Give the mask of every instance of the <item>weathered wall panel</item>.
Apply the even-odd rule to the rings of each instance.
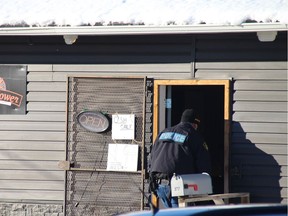
[[[47,102],[28,102],[27,107],[28,110],[35,111],[57,111],[61,112],[61,111],[65,110],[66,106],[66,103],[62,101],[63,102],[53,102],[55,103]]]
[[[201,70],[201,74],[198,74],[199,78],[201,77],[206,78],[204,77],[218,78],[216,79],[223,78],[233,78],[237,80],[239,79],[244,80],[254,80],[252,79],[259,80],[277,80],[286,79],[287,75],[286,76],[285,70],[259,70],[251,69],[249,70],[245,69],[237,70],[235,67],[235,70],[225,69],[226,70],[212,69],[214,70],[205,69]]]
[[[44,157],[39,159],[31,158],[31,160],[29,161],[24,161],[21,159],[13,157],[6,160],[5,156],[4,159],[2,157],[1,160],[0,169],[6,170],[10,169],[25,170],[45,170],[50,171],[52,170],[59,171],[58,166],[57,168],[58,161],[63,159],[63,154],[61,151],[61,156],[58,156],[58,158],[55,158],[55,156],[53,154],[54,159],[50,158],[49,157],[47,161],[41,161],[45,159]],[[62,183],[62,187],[60,190],[64,189],[63,188],[63,181]],[[18,180],[18,184],[21,185],[22,181],[20,183]],[[17,180],[14,181],[17,182]],[[24,153],[23,156],[24,158]],[[8,183],[10,182],[5,182]]]
[[[50,65],[34,66],[30,67],[38,71],[32,76],[28,70],[27,81],[28,82],[27,89],[27,115],[1,115],[0,120],[1,124],[0,129],[0,158],[1,162],[0,169],[0,200],[4,201],[15,200],[33,200],[37,202],[48,200],[62,203],[64,196],[64,172],[58,168],[58,161],[64,159],[65,139],[65,82],[59,83],[51,83],[53,77],[52,66]]]
[[[14,170],[0,170],[1,179],[14,180],[12,179],[27,180],[48,180],[54,178],[53,180],[59,181],[63,180],[64,176],[64,172],[60,170],[54,171],[41,171],[37,170],[33,171],[21,170],[16,171]]]
[[[27,115],[0,115],[0,149],[1,153],[0,178],[0,199],[23,200],[28,199],[36,202],[40,200],[63,201],[64,180],[63,171],[57,169],[57,160],[64,156],[65,142],[66,80],[67,74],[122,76],[144,75],[150,77],[165,79],[190,79],[193,75],[195,66],[195,75],[197,79],[231,79],[233,83],[231,92],[233,101],[232,109],[231,164],[231,186],[232,192],[251,192],[251,202],[287,202],[287,161],[286,156],[287,138],[287,101],[287,32],[280,32],[275,41],[267,43],[259,42],[255,33],[240,34],[182,35],[113,36],[79,37],[76,44],[69,46],[64,44],[62,36],[48,37],[0,37],[0,64],[23,64],[28,65],[27,86]],[[192,54],[196,44],[196,61],[193,63]],[[13,159],[7,159],[7,155],[13,155]]]
[[[276,122],[287,123],[287,113],[285,112],[282,113],[278,112],[253,112],[239,111],[232,114],[233,120],[235,122],[242,122],[240,121],[249,122],[272,122]]]
[[[45,181],[35,180],[37,181],[29,180],[23,180],[20,182],[17,180],[12,180],[8,181],[2,180],[0,182],[1,187],[0,189],[14,189],[20,190],[24,189],[39,190],[55,190],[62,191],[63,189],[63,185],[62,181]]]
[[[250,60],[245,61],[241,61],[237,59],[237,55],[234,57],[236,61],[231,61],[227,62],[223,60],[224,61],[213,62],[213,60],[206,62],[204,60],[195,63],[197,69],[206,70],[204,69],[218,70],[222,69],[223,70],[227,70],[231,71],[231,69],[238,70],[252,70],[250,71],[257,70],[285,70],[287,66],[287,62],[283,59],[275,61],[248,61]],[[251,53],[247,52],[248,55],[251,55]],[[285,51],[284,51],[282,55],[285,55]],[[268,54],[272,56],[273,53]],[[246,42],[241,42],[244,43]]]
[[[287,95],[287,91],[283,90],[284,91],[274,91],[264,90],[254,91],[250,90],[246,90],[244,91],[238,91],[234,92],[233,97],[235,101],[272,101],[270,102],[277,101],[283,101]]]
[[[27,100],[29,101],[46,102],[62,102],[66,100],[66,92],[29,92],[27,95]]]
[[[235,133],[239,132],[240,133],[244,131],[247,132],[256,132],[277,133],[281,133],[285,134],[287,131],[287,124],[285,123],[278,123],[280,122],[274,123],[270,123],[272,122],[266,123],[258,123],[242,122],[241,125],[236,123],[234,124],[232,124],[232,129]]]
[[[3,122],[1,123],[5,124],[4,120],[5,121],[30,121],[39,122],[44,121],[44,122],[48,121],[55,122],[65,122],[65,112],[43,112],[36,111],[34,112],[29,111],[27,115],[1,115],[0,117]]]
[[[32,161],[37,161],[41,160],[46,161],[52,160],[57,161],[62,160],[64,159],[63,154],[63,152],[49,151],[18,151],[14,150],[12,151],[1,151],[0,154],[0,159],[7,160],[9,159],[14,160],[19,160],[28,158]],[[57,168],[57,164],[55,164],[55,169]]]
[[[244,37],[240,40],[233,36],[230,39],[221,37],[208,36],[198,39],[196,45],[197,50],[195,67],[196,67],[196,78],[228,78],[233,80],[232,95],[233,102],[232,111],[232,132],[230,149],[231,153],[230,158],[231,190],[235,192],[247,191],[251,193],[251,202],[281,202],[285,203],[287,200],[287,150],[287,107],[287,34],[280,34],[274,42],[267,43],[259,42],[256,38],[250,37]]]
[[[21,142],[17,141],[0,141],[0,149],[3,150],[42,150],[63,151],[64,148],[65,150],[65,143],[60,141],[56,142],[56,141],[51,142],[47,141],[33,141],[33,143],[30,139],[29,141],[22,140]]]
[[[270,80],[267,77],[267,81],[258,80],[249,80],[251,81],[243,80],[236,80],[234,84],[234,90],[251,90],[270,91],[286,91],[287,93],[287,76],[283,76],[286,78],[284,80],[284,78],[278,81]],[[282,99],[283,101],[287,100],[287,98],[283,97]]]
[[[52,191],[46,190],[16,190],[12,189],[14,190],[0,190],[1,195],[1,199],[6,200],[4,201],[15,200],[15,198],[19,198],[20,196],[22,200],[32,200],[36,202],[41,202],[45,201],[47,204],[47,200],[50,201],[50,200],[57,201],[60,203],[64,199],[64,195],[62,191],[50,190]]]
[[[32,140],[39,141],[65,141],[65,132],[52,132],[34,131],[23,131],[20,133],[13,131],[0,131],[0,134],[1,140],[8,140],[6,141],[13,140],[29,140],[34,141]]]
[[[35,91],[42,92],[64,92],[66,91],[66,87],[64,83],[62,82],[50,82],[46,81],[48,82],[29,82],[27,85],[27,91],[31,92]]]
[[[152,37],[143,35],[133,36],[129,35],[117,36],[99,36],[94,37],[88,36],[79,36],[76,43],[69,47],[64,43],[63,36],[50,36],[47,41],[47,37],[36,36],[32,37],[27,36],[17,38],[13,37],[3,36],[0,42],[0,64],[12,64],[16,62],[20,64],[127,64],[180,63],[191,63],[191,48],[193,41],[192,36],[182,35],[178,35],[176,40],[175,35],[155,35]],[[17,45],[12,43],[17,39]],[[12,44],[11,48],[6,44]],[[17,48],[18,46],[22,49]]]
[[[22,131],[26,130],[33,131],[46,131],[44,130],[53,131],[61,131],[65,130],[65,125],[63,125],[63,122],[26,122],[28,121],[23,122],[19,121],[15,122],[11,121],[12,122],[7,122],[4,124],[0,124],[0,130],[5,131],[13,130],[16,131]]]
[[[257,149],[261,149],[264,152],[268,154],[282,155],[286,155],[286,151],[287,147],[286,144],[276,144],[274,143],[273,145],[268,143],[269,144],[265,143],[257,144],[259,143],[253,144],[256,146],[251,145],[250,143],[246,144],[234,142],[236,143],[231,147],[233,151],[237,152],[239,154],[256,154],[256,156],[258,152]],[[282,169],[281,167],[282,172],[280,173],[285,174],[286,165]],[[274,172],[268,172],[272,170],[270,166],[270,168],[271,169],[267,170],[266,174],[270,174]],[[266,168],[261,168],[264,169],[268,169],[268,167],[264,167]],[[255,172],[257,172],[256,169]]]

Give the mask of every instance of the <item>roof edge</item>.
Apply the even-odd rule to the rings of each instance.
[[[127,35],[160,34],[181,34],[196,33],[194,34],[203,33],[226,33],[249,32],[272,31],[288,31],[288,24],[278,23],[246,23],[239,25],[209,25],[205,24],[193,25],[182,25],[154,26],[139,25],[121,26],[87,26],[65,27],[10,27],[0,28],[0,36],[40,36],[73,35]]]

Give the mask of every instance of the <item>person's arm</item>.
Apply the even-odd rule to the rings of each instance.
[[[211,175],[212,170],[211,165],[211,161],[209,149],[207,143],[204,141],[202,141],[198,147],[198,149],[196,161],[196,167],[199,173],[205,172]]]
[[[211,175],[212,168],[211,167],[211,162],[209,148],[208,146],[201,135],[197,133],[195,133],[189,138],[191,139],[192,147],[192,152],[194,160],[195,165],[195,169],[196,173],[201,173],[205,172]]]

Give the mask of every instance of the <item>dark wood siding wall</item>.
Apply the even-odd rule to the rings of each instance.
[[[45,36],[25,37],[0,37],[0,64],[13,64],[17,61],[17,64],[138,64],[176,63],[191,63],[191,47],[194,43],[193,37],[185,35],[179,36],[170,35],[144,36],[137,36],[79,36],[76,43],[72,45],[65,45],[63,37],[59,36],[43,37]]]
[[[165,79],[191,79],[194,73],[197,79],[233,79],[232,94],[233,103],[232,107],[231,166],[231,192],[251,192],[251,202],[287,202],[287,32],[280,32],[274,42],[259,42],[255,33],[231,34],[181,35],[95,36],[80,36],[74,45],[66,45],[62,37],[58,36],[48,37],[0,37],[0,64],[23,64],[28,65],[28,75],[27,116],[14,116],[0,115],[0,154],[1,158],[0,177],[0,190],[2,199],[27,200],[41,198],[45,200],[63,201],[63,171],[57,169],[57,161],[64,159],[65,131],[65,105],[66,74],[127,75],[145,75],[149,77]]]

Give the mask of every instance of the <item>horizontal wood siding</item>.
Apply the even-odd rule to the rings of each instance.
[[[134,39],[124,38],[117,42],[105,42],[101,39],[97,43],[89,41],[89,37],[72,47],[65,45],[60,37],[60,46],[51,41],[47,43],[41,38],[36,37],[32,40],[36,42],[33,46],[27,44],[24,38],[20,39],[22,45],[5,44],[12,38],[0,38],[0,63],[23,63],[28,64],[27,85],[27,115],[0,115],[0,200],[33,200],[37,202],[44,200],[63,202],[64,196],[64,171],[58,168],[58,162],[65,159],[66,101],[66,81],[68,75],[99,76],[147,76],[163,78],[174,78],[181,77],[189,79],[191,75],[191,57],[192,41],[191,37],[185,37],[182,43],[176,43],[171,36],[163,40],[155,39],[143,42]],[[30,63],[46,63],[51,64],[29,64]],[[95,160],[91,153],[91,158],[86,160]]]
[[[40,65],[35,72],[30,68],[27,75],[27,115],[0,115],[0,200],[4,201],[27,200],[38,202],[45,201],[45,200],[62,203],[64,198],[64,171],[58,168],[58,162],[65,159],[65,109],[66,91],[65,82],[53,82],[50,77],[53,76],[52,65]],[[36,75],[37,79],[30,79],[30,72]]]
[[[198,37],[196,45],[196,59],[195,66],[197,79],[221,78],[232,79],[232,127],[230,155],[231,192],[251,192],[251,202],[287,202],[287,33],[277,35],[277,39],[273,42],[264,43],[258,41],[255,35],[246,36],[242,35],[241,39],[235,35],[230,38],[212,36]]]
[[[251,202],[287,202],[287,135],[287,32],[278,32],[277,39],[273,42],[259,42],[255,33],[236,34],[158,35],[116,36],[79,36],[77,42],[69,47],[65,44],[62,36],[0,36],[0,64],[23,64],[28,65],[27,83],[27,115],[0,115],[0,200],[32,200],[36,202],[42,200],[63,202],[64,188],[64,171],[58,169],[57,162],[65,158],[66,78],[69,74],[108,76],[132,76],[143,75],[158,79],[190,79],[194,72],[197,79],[232,79],[232,103],[231,165],[230,169],[231,177],[231,192],[251,192]],[[196,60],[195,65],[192,58],[194,47],[196,51]]]

